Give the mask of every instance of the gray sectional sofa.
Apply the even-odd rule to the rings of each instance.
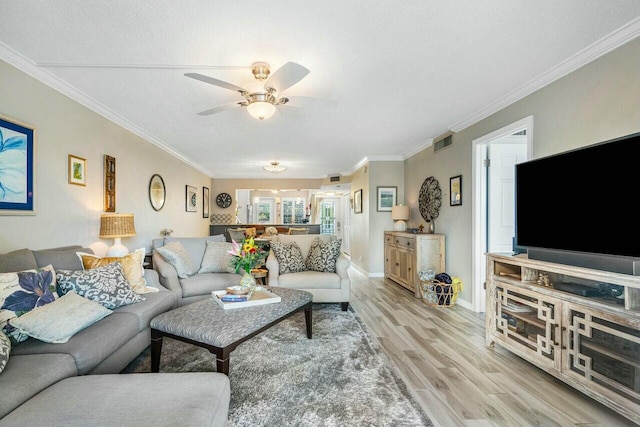
[[[225,235],[218,236],[196,237],[168,237],[161,239],[153,239],[153,246],[154,250],[152,256],[153,268],[158,273],[160,283],[166,288],[174,292],[178,297],[178,304],[181,306],[211,297],[211,292],[215,290],[223,290],[230,286],[238,285],[242,275],[222,271],[218,272],[197,273],[181,279],[175,267],[164,259],[157,249],[171,242],[179,242],[188,253],[196,268],[200,269],[207,246],[207,241],[218,242],[225,242]]]
[[[210,373],[160,374],[118,374],[150,344],[150,322],[153,317],[176,307],[179,302],[176,293],[168,291],[160,285],[155,270],[145,270],[146,283],[161,290],[156,293],[144,294],[145,300],[115,309],[112,314],[74,335],[68,342],[61,344],[46,343],[32,338],[13,347],[5,369],[0,375],[0,425],[137,425],[226,425],[230,395],[228,378],[222,374]],[[37,251],[23,249],[0,255],[0,272],[13,272],[53,265],[54,269],[81,270],[82,265],[75,252],[92,252],[81,245]]]

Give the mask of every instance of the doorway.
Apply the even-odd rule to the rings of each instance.
[[[512,240],[515,228],[515,193],[514,178],[515,164],[520,163],[532,158],[533,138],[533,116],[530,116],[474,140],[472,144],[473,150],[472,172],[473,176],[473,196],[472,208],[473,214],[472,233],[473,255],[472,264],[473,284],[472,295],[474,312],[485,312],[485,281],[486,271],[485,252],[512,252]]]

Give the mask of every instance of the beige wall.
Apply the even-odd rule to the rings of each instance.
[[[412,207],[410,226],[416,226],[420,218],[417,209],[417,195],[424,179],[432,175],[439,180],[443,193],[443,205],[436,223],[436,232],[446,234],[446,251],[447,273],[462,278],[466,288],[459,298],[471,303],[472,253],[471,233],[472,217],[471,184],[472,141],[530,115],[534,116],[533,141],[534,158],[640,131],[640,37],[596,60],[591,63],[468,128],[454,135],[453,145],[434,155],[432,148],[426,149],[405,161],[405,175],[406,201]],[[449,178],[459,174],[463,176],[463,206],[449,207]],[[603,170],[593,171],[594,179],[600,174],[605,173],[610,165],[603,165]]]
[[[404,162],[400,161],[371,161],[369,164],[369,186],[368,207],[369,218],[370,238],[369,244],[370,250],[369,255],[370,259],[367,271],[371,277],[382,277],[384,272],[384,230],[393,230],[394,223],[389,212],[377,212],[377,186],[397,186],[397,204],[405,204],[404,195]]]
[[[370,255],[372,252],[370,246],[370,240],[376,238],[376,231],[369,228],[369,215],[370,209],[369,204],[370,200],[369,167],[368,163],[354,172],[351,177],[351,197],[353,197],[354,193],[362,188],[363,192],[363,213],[357,214],[351,211],[351,220],[350,249],[351,261],[354,265],[365,273],[369,271]]]
[[[228,214],[234,215],[237,204],[235,195],[237,189],[316,189],[320,189],[322,183],[322,179],[214,179],[210,181],[211,187],[211,213]],[[226,209],[219,208],[215,203],[215,198],[220,192],[225,192],[231,195],[233,200],[230,207]],[[271,194],[269,197],[291,197],[287,196]]]
[[[130,249],[150,247],[152,239],[158,237],[162,228],[172,228],[177,236],[192,236],[207,235],[209,222],[202,217],[202,187],[210,185],[210,178],[144,140],[4,62],[0,61],[0,114],[35,127],[36,149],[35,167],[36,173],[35,200],[36,216],[0,216],[0,253],[26,247],[36,249],[73,244],[91,245],[99,253],[112,244],[112,240],[101,241],[98,236],[100,215],[103,211],[103,156],[107,154],[117,159],[116,210],[123,213],[134,213],[137,237],[123,239],[123,243]],[[67,184],[67,157],[69,153],[87,159],[87,183],[85,187]],[[163,176],[167,190],[167,199],[164,207],[160,212],[153,211],[148,198],[148,183],[154,172]],[[185,213],[185,184],[198,187],[198,213]]]

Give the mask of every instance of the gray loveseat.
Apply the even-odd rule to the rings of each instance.
[[[177,294],[179,306],[188,304],[210,297],[213,290],[223,290],[230,286],[239,285],[241,275],[224,271],[217,272],[197,273],[181,279],[175,267],[164,259],[157,249],[171,242],[179,242],[183,246],[197,270],[200,269],[207,246],[207,241],[225,243],[225,235],[197,237],[168,237],[161,239],[153,239],[153,246],[154,250],[152,255],[153,269],[158,272],[160,284]]]
[[[12,347],[7,365],[0,375],[0,425],[120,425],[206,425],[217,426],[226,424],[230,395],[228,378],[222,374],[210,373],[163,374],[118,374],[150,344],[150,322],[153,317],[177,306],[177,296],[159,285],[157,275],[153,270],[144,270],[148,286],[158,287],[161,292],[144,294],[145,301],[118,308],[110,315],[76,334],[65,344],[50,344],[31,338],[24,342]],[[0,255],[0,272],[14,272],[52,265],[56,269],[81,270],[82,266],[76,252],[92,252],[77,245],[51,250],[36,251],[24,249]]]

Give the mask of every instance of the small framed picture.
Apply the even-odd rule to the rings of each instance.
[[[86,159],[74,155],[68,154],[68,183],[75,185],[86,186]]]
[[[391,212],[393,206],[397,204],[397,186],[377,186],[377,211]]]
[[[209,192],[209,188],[205,187],[203,187],[203,195],[202,199],[203,209],[203,218],[209,218],[210,206],[209,207],[210,201]]]
[[[462,179],[461,175],[450,178],[450,206],[458,206],[462,205]]]
[[[185,203],[187,212],[197,212],[197,188],[193,186],[187,185],[185,187]]]
[[[363,199],[362,201],[363,190],[362,189],[358,190],[354,193],[354,213],[362,213],[363,211]]]

